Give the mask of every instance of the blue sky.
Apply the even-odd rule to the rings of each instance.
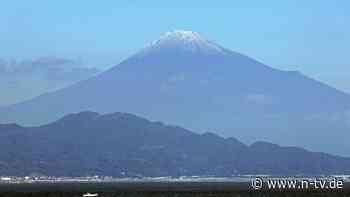
[[[0,10],[0,27],[1,58],[10,59],[24,59],[51,56],[81,58],[88,62],[101,68],[116,64],[148,43],[157,38],[164,32],[179,29],[193,30],[199,32],[205,37],[235,51],[243,53],[276,68],[292,70],[299,70],[303,73],[328,83],[340,89],[350,92],[350,61],[348,57],[350,49],[350,1],[343,0],[327,1],[310,0],[260,1],[187,1],[179,0],[170,2],[157,0],[151,1],[138,1],[134,0],[122,1],[109,0],[101,1],[64,0],[56,1],[39,0],[25,1],[13,0],[2,2]]]

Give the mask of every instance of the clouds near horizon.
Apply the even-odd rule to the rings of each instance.
[[[82,61],[63,58],[51,57],[36,58],[38,59],[16,61],[2,60],[0,58],[0,90],[1,94],[0,101],[0,106],[8,105],[20,102],[26,100],[44,93],[56,90],[93,76],[100,72],[95,68],[87,67]]]

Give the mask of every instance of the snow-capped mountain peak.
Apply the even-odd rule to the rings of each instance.
[[[176,30],[172,32],[167,32],[161,36],[160,40],[175,40],[192,41],[198,41],[203,40],[203,39],[199,33],[191,31],[181,30]]]
[[[225,49],[218,45],[205,39],[199,33],[192,31],[180,30],[176,30],[171,32],[167,32],[161,35],[159,39],[152,42],[143,49],[142,52],[143,54],[146,53],[157,50],[157,51],[162,50],[162,51],[171,49],[179,51],[180,50],[188,52],[196,53],[213,54],[224,54],[228,52]]]

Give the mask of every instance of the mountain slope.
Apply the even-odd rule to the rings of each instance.
[[[37,125],[50,122],[68,113],[90,110],[105,113],[120,111],[132,113],[156,120],[178,125],[201,132],[208,131],[214,131],[224,136],[235,136],[246,143],[251,143],[258,140],[264,140],[286,145],[301,146],[314,150],[345,155],[350,155],[350,145],[345,139],[350,136],[350,96],[333,88],[305,76],[298,72],[282,71],[270,67],[241,54],[226,49],[212,42],[207,41],[197,33],[186,31],[174,31],[166,34],[137,53],[111,69],[95,77],[61,90],[43,95],[28,101],[11,106],[0,110],[0,122],[16,122],[27,125]]]
[[[37,127],[21,127],[17,125],[0,125],[0,175],[21,175],[38,174],[62,176],[104,175],[113,176],[166,176],[205,175],[228,176],[240,174],[312,175],[346,173],[350,173],[350,159],[321,153],[316,153],[293,147],[283,147],[265,142],[257,142],[250,146],[245,145],[234,138],[224,138],[212,133],[197,134],[179,127],[166,125],[159,122],[152,122],[131,114],[117,113],[103,115],[93,112],[84,112],[76,114],[70,114],[53,123]]]

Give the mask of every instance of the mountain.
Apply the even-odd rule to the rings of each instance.
[[[176,126],[166,125],[160,122],[152,122],[146,119],[127,113],[117,113],[101,115],[94,112],[82,112],[75,114],[70,114],[52,123],[38,127],[24,127],[14,124],[6,124],[0,125],[0,174],[23,176],[33,174],[64,176],[104,175],[121,177],[128,176],[168,176],[201,175],[228,176],[242,174],[307,175],[346,173],[350,173],[350,158],[339,157],[321,153],[311,152],[297,147],[281,147],[277,145],[265,142],[257,142],[248,147],[234,138],[224,138],[212,133],[199,134]]]
[[[189,31],[174,31],[162,35],[160,39],[151,43],[134,55],[125,60],[116,66],[94,77],[57,91],[45,94],[30,100],[10,106],[0,110],[0,122],[5,123],[15,122],[25,125],[33,126],[51,122],[66,114],[89,110],[101,113],[109,113],[120,111],[139,115],[150,119],[178,125],[200,132],[211,131],[226,137],[234,136],[246,143],[262,140],[290,146],[299,146],[313,150],[343,155],[350,155],[350,144],[347,140],[350,136],[350,95],[308,77],[297,71],[283,71],[272,68],[244,55],[234,52],[204,38],[197,33]]]

